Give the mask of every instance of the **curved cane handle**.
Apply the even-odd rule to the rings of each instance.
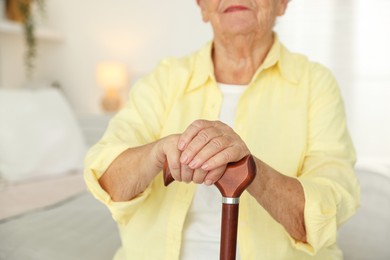
[[[169,169],[167,161],[165,161],[163,169],[163,175],[164,185],[167,186],[174,181],[174,179],[171,174],[170,169]]]
[[[223,197],[236,198],[240,197],[242,193],[251,183],[255,177],[256,173],[256,168],[254,160],[252,156],[248,155],[239,161],[233,163],[229,163],[223,175],[215,184],[221,193]]]

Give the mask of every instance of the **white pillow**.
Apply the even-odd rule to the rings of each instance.
[[[45,89],[25,90],[8,90],[4,89],[0,90],[0,176],[7,181],[18,181],[26,179],[63,174],[77,169],[81,169],[84,155],[86,151],[86,145],[80,129],[69,105],[60,91],[50,88]]]

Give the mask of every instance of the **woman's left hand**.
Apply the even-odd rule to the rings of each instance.
[[[219,121],[196,120],[191,124],[188,127],[180,137],[178,143],[178,149],[182,151],[180,159],[182,165],[182,179],[185,181],[193,181],[196,183],[204,183],[210,186],[220,179],[223,174],[228,163],[238,161],[250,153],[250,152],[243,140],[240,137],[231,127]]]

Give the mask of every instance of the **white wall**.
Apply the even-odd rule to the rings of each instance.
[[[165,1],[147,0],[140,1],[118,0],[85,0],[81,1],[77,0],[52,0],[50,7],[51,26],[65,34],[65,42],[62,47],[59,60],[61,64],[57,76],[59,80],[64,86],[75,108],[82,111],[100,111],[99,102],[101,93],[95,82],[95,68],[98,61],[105,60],[114,60],[123,62],[127,64],[131,73],[135,78],[142,74],[151,70],[157,63],[161,59],[168,56],[180,56],[195,50],[212,37],[209,28],[201,22],[200,13],[197,8],[195,0],[188,1],[178,0]]]
[[[44,27],[48,27],[63,35],[64,41],[52,41],[45,39],[39,39],[39,54],[38,65],[34,81],[59,81],[64,88],[72,104],[76,110],[86,112],[100,112],[99,100],[102,93],[95,81],[95,71],[97,62],[104,60],[115,60],[127,64],[131,74],[136,78],[152,69],[160,59],[169,56],[181,56],[198,49],[202,44],[211,39],[211,29],[203,23],[195,0],[186,1],[180,0],[173,0],[162,3],[156,0],[131,1],[127,0],[81,0],[47,0],[47,20],[39,21]],[[19,75],[23,72],[23,39],[21,35],[0,33],[0,41],[3,45],[0,49],[4,54],[1,60],[7,63],[13,62],[12,70],[6,66],[0,71],[3,75],[3,85],[19,86],[24,84],[23,77],[11,77],[10,74]]]
[[[390,35],[386,27],[390,22],[390,1],[382,0],[367,1],[363,0],[323,0],[319,1],[301,0],[295,0],[290,3],[288,12],[279,22],[277,29],[280,33],[282,39],[292,49],[306,54],[313,59],[326,65],[332,69],[340,85],[345,102],[350,130],[357,150],[360,162],[385,162],[390,166],[390,47]]]
[[[131,73],[137,77],[152,69],[161,58],[168,56],[181,56],[197,49],[212,37],[210,28],[201,21],[200,13],[194,0],[172,0],[168,1],[148,0],[139,1],[123,0],[81,0],[48,0],[48,25],[64,36],[64,42],[41,41],[40,65],[37,75],[37,79],[56,80],[61,83],[74,108],[80,112],[99,112],[99,100],[102,93],[95,81],[95,71],[96,63],[102,60],[117,60],[127,64]],[[320,62],[331,68],[339,81],[346,105],[350,129],[361,160],[378,160],[390,163],[390,90],[390,37],[385,26],[390,23],[390,1],[384,0],[292,0],[285,16],[279,20],[276,28],[282,41],[292,50],[307,54],[312,59]],[[8,64],[11,53],[20,53],[21,39],[9,38],[6,51]],[[19,54],[14,56],[13,60],[21,58]],[[6,41],[2,34],[0,43]],[[5,47],[0,45],[0,51],[4,51]],[[19,78],[15,84],[21,83]]]

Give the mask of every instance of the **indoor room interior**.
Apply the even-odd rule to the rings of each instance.
[[[87,150],[101,138],[110,120],[123,106],[134,83],[155,68],[159,61],[167,57],[182,57],[197,50],[212,39],[211,27],[203,23],[200,11],[195,1],[172,0],[168,1],[88,0],[24,0],[29,3],[30,27],[25,27],[26,20],[19,10],[10,10],[14,0],[0,0],[0,260],[43,259],[111,259],[120,244],[118,229],[108,210],[87,192],[83,179],[83,161]],[[290,51],[301,53],[329,68],[337,79],[344,102],[349,130],[357,153],[356,172],[361,188],[361,205],[356,215],[339,229],[338,243],[346,259],[390,259],[390,95],[390,35],[388,27],[390,23],[390,0],[291,0],[285,15],[277,19],[275,31],[279,38]]]

